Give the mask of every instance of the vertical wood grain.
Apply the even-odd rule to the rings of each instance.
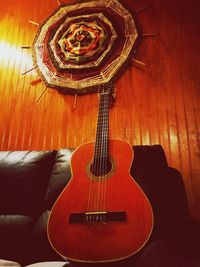
[[[168,1],[150,0],[142,1],[136,0],[130,1],[126,0],[127,4],[136,10],[146,4],[149,8],[137,14],[143,33],[156,33],[158,37],[144,37],[139,47],[136,58],[146,63],[146,67],[142,70],[131,64],[116,84],[116,98],[114,106],[110,112],[110,137],[125,140],[135,145],[161,144],[166,152],[169,165],[180,170],[183,176],[189,203],[191,216],[200,222],[200,153],[199,149],[200,123],[200,77],[199,73],[200,65],[200,42],[199,33],[200,23],[198,11],[198,1],[194,0],[188,1]],[[38,76],[35,70],[24,76],[20,74],[33,67],[31,52],[20,48],[21,45],[31,45],[37,30],[37,26],[28,23],[29,19],[41,23],[58,5],[56,0],[31,1],[15,0],[17,1],[8,0],[1,3],[0,16],[0,150],[53,149],[58,149],[66,147],[76,147],[82,143],[92,141],[95,137],[96,119],[98,107],[98,98],[96,94],[78,97],[76,108],[74,110],[74,97],[60,94],[55,90],[47,89],[39,101],[37,101],[45,87],[43,83],[38,81]]]

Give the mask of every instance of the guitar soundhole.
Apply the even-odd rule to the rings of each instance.
[[[99,177],[105,176],[109,174],[111,172],[113,164],[112,163],[110,160],[111,159],[103,158],[95,158],[93,162],[90,167],[90,171],[94,176]]]

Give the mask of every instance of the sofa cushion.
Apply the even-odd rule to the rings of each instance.
[[[56,155],[55,162],[49,182],[47,191],[45,199],[47,209],[51,209],[55,201],[62,191],[69,181],[71,177],[71,175],[70,162],[73,150],[71,149],[60,149],[57,153]]]
[[[54,162],[56,153],[55,151],[20,151],[16,152],[0,152],[0,185],[1,183],[0,192],[0,214],[39,214],[44,207],[44,200],[45,194]]]
[[[3,259],[7,259],[16,261],[22,263],[20,259],[24,259],[29,256],[28,255],[31,247],[31,240],[30,238],[33,226],[35,222],[36,221],[29,216],[19,215],[0,215],[0,257]]]
[[[1,241],[4,236],[8,241],[8,236],[12,236],[12,238],[17,237],[19,238],[20,236],[25,235],[26,235],[27,232],[29,234],[31,229],[32,229],[35,222],[34,221],[31,217],[22,215],[0,215],[0,231]]]

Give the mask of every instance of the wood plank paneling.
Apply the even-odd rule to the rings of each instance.
[[[200,65],[200,43],[199,32],[200,24],[197,0],[170,1],[150,0],[143,1],[135,0],[131,1],[125,0],[128,5],[137,9],[147,3],[149,7],[144,11],[137,14],[143,33],[157,33],[157,38],[143,38],[136,57],[147,64],[143,70],[131,65],[117,83],[117,92],[115,104],[110,113],[110,137],[125,140],[133,144],[161,144],[165,150],[170,165],[180,170],[183,176],[188,198],[191,216],[195,219],[200,221],[200,153],[199,149],[200,107],[200,77],[199,73]],[[78,97],[76,109],[74,109],[74,97],[60,94],[51,89],[47,89],[41,99],[37,102],[38,98],[44,89],[44,84],[39,82],[37,72],[33,71],[24,76],[20,74],[32,67],[32,60],[30,51],[21,50],[20,45],[31,45],[38,27],[27,22],[31,20],[40,22],[48,16],[58,5],[56,0],[31,1],[15,0],[17,1],[8,0],[1,3],[0,18],[0,150],[48,149],[57,149],[65,147],[76,147],[82,143],[94,140],[95,136],[96,119],[98,107],[98,98],[96,94]]]

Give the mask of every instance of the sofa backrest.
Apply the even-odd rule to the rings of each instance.
[[[10,151],[5,152],[1,151],[0,154],[0,214],[21,214],[28,215],[39,214],[44,209],[44,205],[45,195],[47,188],[54,164],[56,155],[56,151]]]

